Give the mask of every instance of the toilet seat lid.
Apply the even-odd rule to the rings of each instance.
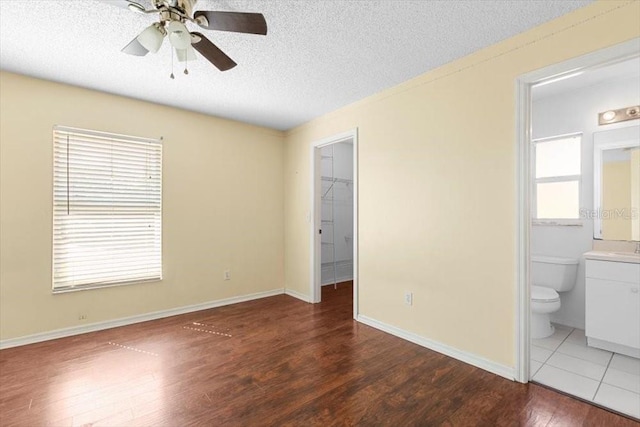
[[[538,302],[554,302],[560,300],[559,295],[554,289],[544,287],[540,286],[531,286],[531,300]]]

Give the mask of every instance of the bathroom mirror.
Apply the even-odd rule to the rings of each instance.
[[[594,210],[591,215],[594,221],[594,238],[606,240],[640,241],[640,125],[636,125],[617,129],[602,131],[594,133]]]

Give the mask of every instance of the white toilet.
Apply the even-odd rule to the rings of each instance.
[[[565,292],[571,290],[575,285],[579,260],[566,258],[539,256],[533,255],[531,259],[532,278],[531,295],[531,339],[539,339],[548,337],[554,334],[554,329],[550,322],[550,314],[559,310],[561,306],[559,292]]]

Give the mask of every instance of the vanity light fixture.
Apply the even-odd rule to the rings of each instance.
[[[610,110],[602,114],[602,118],[603,120],[608,122],[614,119],[616,115],[615,111]]]
[[[621,122],[624,121],[636,119],[640,119],[640,106],[632,106],[614,110],[609,110],[598,114],[598,124],[603,125]]]

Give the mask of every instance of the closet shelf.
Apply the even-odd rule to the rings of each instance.
[[[339,178],[323,176],[321,177],[322,181],[337,183],[352,184],[354,180]]]

